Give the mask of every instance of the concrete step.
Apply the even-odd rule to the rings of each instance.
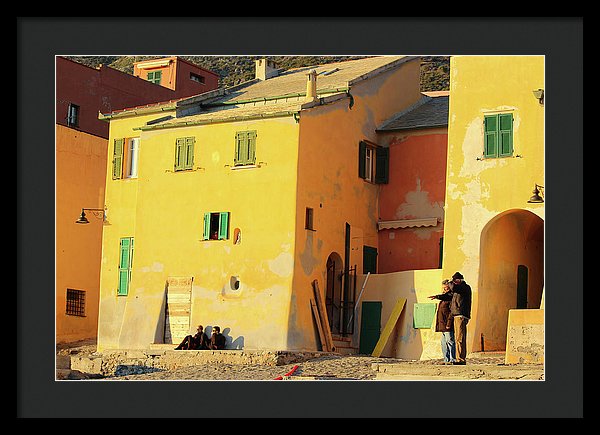
[[[352,346],[352,337],[337,336],[333,336],[333,343],[335,347],[335,351],[343,355],[353,355],[358,354],[358,348]]]

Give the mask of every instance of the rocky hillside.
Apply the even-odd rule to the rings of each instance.
[[[220,76],[220,87],[229,86],[254,78],[254,64],[255,56],[180,56],[184,59],[216,73]],[[427,56],[422,58],[421,73],[421,91],[428,91],[449,90],[449,57],[435,56]],[[139,61],[163,56],[66,56],[72,60],[93,67],[103,64],[130,74],[133,72],[133,63]],[[271,58],[276,61],[279,68],[286,69],[341,61],[359,58],[363,56],[277,56]]]

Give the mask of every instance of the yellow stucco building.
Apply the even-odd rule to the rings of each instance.
[[[105,201],[108,221],[103,231],[98,350],[117,348],[144,348],[153,343],[176,343],[199,323],[208,328],[217,324],[227,338],[227,349],[319,350],[319,337],[311,307],[314,280],[323,293],[348,290],[353,283],[350,277],[376,261],[378,212],[377,205],[378,184],[386,182],[388,168],[386,150],[377,144],[376,126],[420,99],[420,59],[412,56],[381,56],[281,72],[269,60],[257,60],[257,78],[235,87],[213,91],[188,99],[115,112],[99,116],[110,122],[109,155]],[[352,318],[351,310],[341,313],[329,303],[330,321],[345,331]]]
[[[441,269],[407,271],[358,277],[365,289],[360,303],[380,304],[381,326],[385,325],[399,299],[407,301],[382,355],[408,359],[440,359],[440,333],[435,333],[434,306],[427,297],[440,292],[442,279],[449,278],[457,271],[462,273],[473,292],[471,318],[468,324],[467,353],[485,351],[506,351],[506,362],[544,362],[544,202],[544,56],[452,56],[450,60],[450,87],[443,254]],[[418,308],[431,310],[425,326],[417,326]]]
[[[507,329],[509,310],[540,310],[543,306],[544,270],[544,229],[545,209],[544,202],[545,148],[544,125],[544,56],[452,56],[451,61],[449,128],[445,222],[444,277],[459,270],[473,289],[472,320],[469,325],[468,346],[471,350],[505,350],[507,346]],[[543,338],[543,325],[537,319],[532,326],[534,335]],[[540,317],[538,311],[531,316]]]

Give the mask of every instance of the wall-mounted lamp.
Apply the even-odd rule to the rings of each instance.
[[[533,93],[534,97],[538,100],[540,104],[544,104],[544,90],[542,89],[536,89],[538,90],[534,90]]]
[[[106,209],[92,208],[82,208],[82,211],[80,216],[76,221],[76,223],[81,224],[87,224],[90,222],[89,221],[86,217],[85,211],[91,211],[94,216],[99,219],[102,219],[104,223],[105,221],[106,223]]]
[[[530,203],[541,203],[545,202],[543,196],[539,196],[544,194],[543,193],[544,186],[542,186],[535,184],[534,187],[533,194],[527,202]],[[541,187],[542,191],[539,190]]]

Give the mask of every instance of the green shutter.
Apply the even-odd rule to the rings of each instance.
[[[236,133],[235,142],[235,148],[234,165],[238,165],[242,164],[244,150],[243,152],[245,141],[245,132],[238,132]]]
[[[195,137],[184,137],[176,139],[175,156],[175,162],[174,167],[176,171],[179,170],[193,169],[194,153],[194,149]]]
[[[210,238],[210,227],[211,213],[209,212],[204,214],[203,231],[203,240],[209,240]]]
[[[122,179],[122,166],[124,142],[123,138],[114,140],[113,156],[112,165],[113,165],[112,170],[112,179]]]
[[[117,295],[127,295],[130,280],[133,251],[133,238],[122,238],[120,241],[119,276]]]
[[[191,169],[193,168],[194,158],[194,148],[195,138],[193,137],[189,137],[185,138],[185,168],[187,169]]]
[[[248,134],[248,153],[247,164],[255,164],[256,162],[256,131],[249,131]]]
[[[220,212],[219,215],[219,226],[218,239],[220,240],[227,239],[228,237],[229,224],[228,223],[229,213],[227,212]]]
[[[363,275],[369,272],[373,273],[377,273],[377,248],[363,245]]]
[[[175,157],[175,162],[174,166],[175,170],[180,170],[184,168],[185,150],[185,139],[183,138],[177,138],[176,140]]]
[[[499,114],[499,150],[498,154],[503,157],[507,156],[511,156],[513,151],[513,118],[512,114]]]
[[[366,172],[365,168],[366,162],[366,150],[367,146],[365,142],[360,140],[359,145],[359,156],[358,161],[359,177],[365,179],[366,177]]]
[[[484,119],[484,157],[497,157],[498,151],[498,115],[493,115],[491,116],[486,116]]]
[[[375,182],[378,184],[387,184],[389,180],[389,148],[379,147],[381,148],[376,148],[376,169]]]

